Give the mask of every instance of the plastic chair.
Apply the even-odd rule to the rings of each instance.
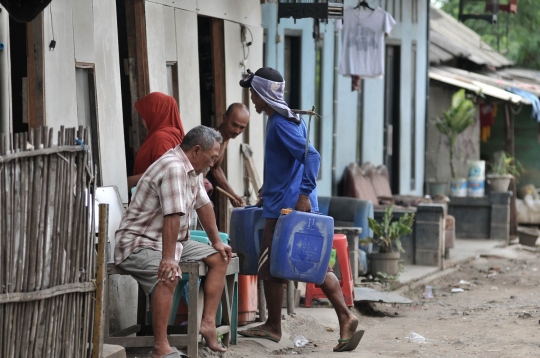
[[[354,306],[354,286],[352,274],[350,266],[347,239],[345,235],[341,234],[334,234],[333,248],[336,250],[339,267],[341,275],[340,285],[344,296],[346,305],[350,307]],[[316,298],[326,298],[326,297],[319,285],[316,285],[312,283],[306,283],[305,307],[312,307],[312,300]]]

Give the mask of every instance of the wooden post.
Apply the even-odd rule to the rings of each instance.
[[[509,104],[505,104],[505,151],[515,158],[514,132],[514,124],[513,115]]]
[[[41,12],[33,21],[27,24],[27,52],[28,56],[27,63],[28,93],[28,123],[30,128],[36,128],[45,124],[45,99],[44,84],[44,53],[43,20],[44,12]]]
[[[94,315],[92,358],[101,358],[103,349],[104,315],[104,299],[108,299],[104,295],[104,284],[106,281],[106,249],[108,228],[109,204],[99,204],[99,222],[98,245],[98,249],[97,266],[98,268],[96,280],[96,303]]]

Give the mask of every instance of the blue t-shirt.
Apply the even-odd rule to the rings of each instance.
[[[305,149],[307,129],[303,120],[300,125],[288,120],[276,111],[268,120],[265,148],[265,166],[263,196],[263,218],[278,218],[283,208],[295,208],[300,194],[309,195],[312,211],[318,211],[316,183],[320,162],[320,155],[313,146],[309,144],[307,157],[305,157]]]

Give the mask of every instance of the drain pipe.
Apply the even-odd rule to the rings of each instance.
[[[9,68],[9,13],[2,7],[0,7],[0,133],[8,135],[10,132],[10,101]]]
[[[336,166],[337,128],[338,106],[338,67],[339,53],[338,55],[339,45],[338,43],[339,39],[339,32],[336,28],[336,24],[334,22],[334,59],[333,63],[334,67],[333,88],[333,115],[332,142],[332,173],[331,190],[332,196],[337,196],[337,170]]]

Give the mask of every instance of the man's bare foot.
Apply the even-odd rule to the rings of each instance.
[[[218,341],[217,334],[217,330],[215,325],[215,321],[206,321],[204,318],[201,323],[200,329],[199,333],[202,335],[205,340],[207,345],[212,351],[217,352],[225,352],[228,350],[222,346]]]
[[[250,328],[246,330],[238,331],[239,334],[247,337],[256,338],[262,338],[271,340],[275,342],[279,342],[281,338],[281,332],[277,330],[269,324],[265,323],[265,324]]]

